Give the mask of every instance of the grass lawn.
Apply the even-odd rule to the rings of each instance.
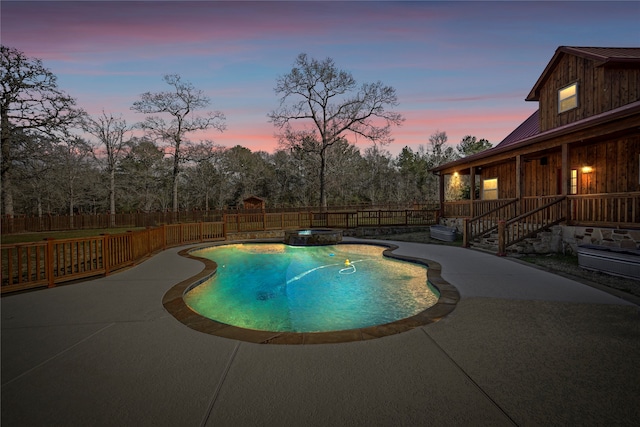
[[[524,261],[538,265],[545,266],[555,265],[560,266],[568,267],[569,266],[579,266],[578,259],[577,255],[550,254],[547,255],[539,256],[534,255],[532,256],[523,256],[518,258]]]
[[[88,229],[65,231],[33,233],[25,233],[6,235],[1,235],[0,242],[3,244],[7,244],[24,243],[41,241],[47,238],[63,239],[70,238],[98,236],[102,234],[117,234],[124,233],[128,231],[132,231],[144,229],[144,227],[137,228],[128,227],[125,228]]]

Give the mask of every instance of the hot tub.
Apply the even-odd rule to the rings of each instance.
[[[293,230],[285,231],[284,243],[293,246],[309,246],[332,245],[342,241],[342,230],[326,229],[307,229],[303,230]]]

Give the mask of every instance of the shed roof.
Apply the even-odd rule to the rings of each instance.
[[[251,200],[260,201],[264,201],[264,199],[254,195],[249,195],[242,200],[245,201],[253,201]]]
[[[526,98],[527,101],[538,101],[541,87],[545,82],[562,57],[566,54],[587,58],[597,62],[597,66],[611,67],[618,66],[640,67],[640,48],[636,47],[579,47],[561,46],[557,48],[555,53]]]

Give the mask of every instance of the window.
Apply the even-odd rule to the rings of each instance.
[[[569,193],[572,194],[577,194],[578,178],[578,170],[576,169],[572,169],[571,171],[570,180],[570,184]]]
[[[498,178],[492,178],[490,179],[484,179],[483,184],[483,200],[493,200],[498,199]]]
[[[574,83],[570,85],[563,88],[558,91],[558,112],[561,113],[572,109],[578,107],[577,89],[578,83]]]

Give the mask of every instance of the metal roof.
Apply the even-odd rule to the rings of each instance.
[[[502,147],[511,145],[529,137],[536,135],[540,133],[539,118],[539,110],[536,110],[535,112],[506,137],[498,144],[497,143],[496,147]]]
[[[628,114],[636,114],[640,107],[640,100],[618,108],[595,115],[566,125],[540,132],[539,121],[539,110],[537,110],[505,138],[493,148],[436,167],[430,170],[436,172],[452,167],[469,163],[473,161],[490,157],[495,154],[503,153],[522,146],[527,146],[551,138],[588,127],[600,124]],[[627,66],[636,67],[640,66],[640,48],[634,47],[629,48],[615,47],[580,47],[560,46],[525,100],[530,101],[539,101],[538,94],[539,89],[564,54],[569,54],[584,57],[599,62],[598,66]]]
[[[568,53],[572,53],[578,56],[588,57],[598,61],[609,62],[625,61],[629,60],[636,61],[640,61],[640,48],[634,47],[630,48],[610,47],[561,47],[562,50]]]
[[[601,125],[616,120],[640,114],[640,101],[636,101],[602,113],[542,132],[538,132],[529,136],[524,136],[520,139],[510,138],[518,129],[517,129],[498,145],[487,150],[432,168],[431,172],[438,172],[442,170],[467,164],[477,160],[491,157],[494,155],[510,152],[519,148],[530,146],[539,142],[547,141],[551,139],[578,131]],[[521,136],[525,134],[524,129],[527,128],[526,123],[531,120],[535,113],[518,127],[523,128]]]

